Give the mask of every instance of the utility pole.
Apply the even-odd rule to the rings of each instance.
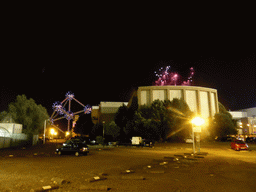
[[[105,121],[103,121],[103,147],[104,145],[104,131],[105,125]]]

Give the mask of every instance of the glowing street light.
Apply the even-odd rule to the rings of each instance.
[[[51,135],[54,135],[55,131],[52,127],[50,130]]]
[[[199,117],[195,117],[194,120],[193,118],[191,122],[193,122],[191,123],[197,126],[200,126],[204,124],[205,122],[205,120],[204,119]]]
[[[67,138],[70,134],[71,133],[67,131],[65,134]]]
[[[201,125],[205,124],[205,120],[203,118],[199,117],[194,117],[196,118],[192,119],[191,124],[192,122],[192,129],[193,145],[193,152],[195,155],[195,145],[194,136],[194,132],[199,132],[200,134],[201,130],[201,127],[199,126],[203,126]],[[198,151],[200,154],[200,135],[198,135],[199,137],[199,146]]]

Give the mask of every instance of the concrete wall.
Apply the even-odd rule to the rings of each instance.
[[[144,87],[139,87],[137,92],[138,102],[139,105],[147,105],[152,103],[153,101],[158,99],[163,101],[167,99],[171,101],[175,98],[181,98],[185,100],[192,111],[200,115],[205,118],[212,117],[219,111],[218,104],[218,98],[217,91],[218,90],[209,88],[194,86],[148,86]]]

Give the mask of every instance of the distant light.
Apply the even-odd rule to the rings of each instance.
[[[53,135],[55,132],[56,131],[52,128],[51,130],[50,128],[50,133]]]

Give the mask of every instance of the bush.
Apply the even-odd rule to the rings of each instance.
[[[96,139],[97,143],[104,145],[102,144],[104,144],[104,140],[102,136],[97,136]]]

